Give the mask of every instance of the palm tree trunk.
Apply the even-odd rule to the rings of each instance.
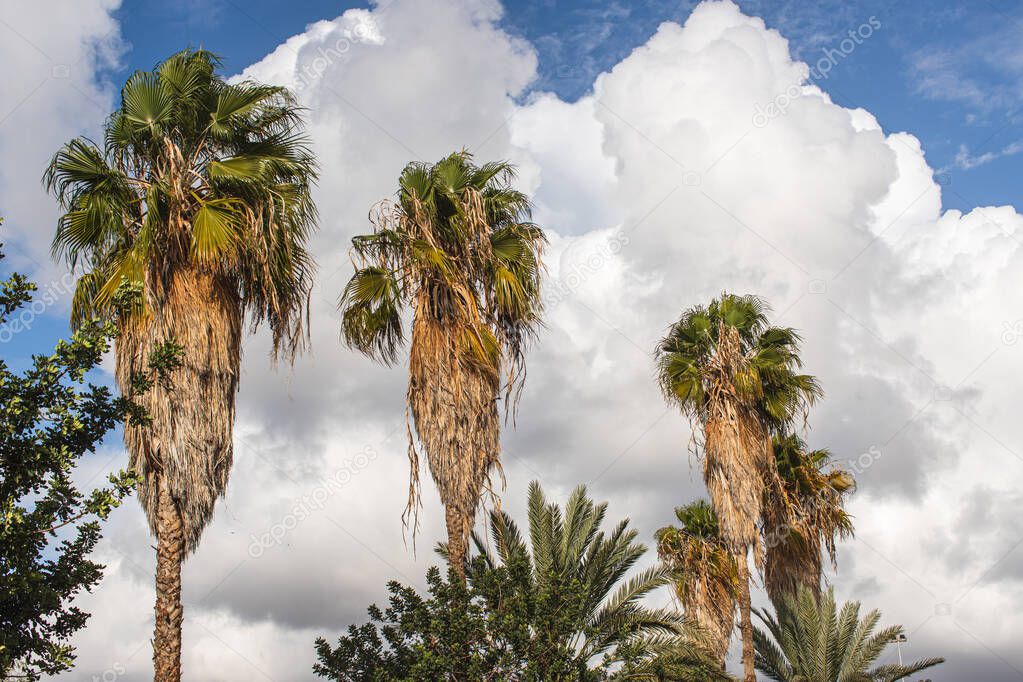
[[[739,593],[740,624],[742,643],[742,660],[744,672],[744,682],[756,682],[755,663],[753,637],[753,628],[751,618],[750,576],[746,553],[744,550],[741,555],[737,557],[739,571],[740,595]]]
[[[445,509],[448,538],[448,556],[449,564],[455,571],[463,583],[466,581],[465,567],[467,544],[464,518],[452,507],[448,505]]]
[[[184,556],[185,538],[180,512],[165,485],[160,483],[158,495],[156,593],[154,647],[154,682],[179,682],[181,678],[181,642],[183,613],[181,601],[181,567]]]

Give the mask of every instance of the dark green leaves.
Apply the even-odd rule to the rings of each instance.
[[[394,582],[389,584],[389,608],[369,607],[370,623],[350,627],[333,648],[324,638],[317,639],[315,674],[335,680],[354,681],[482,680],[521,680],[555,682],[640,679],[707,680],[728,679],[690,636],[681,617],[673,611],[648,608],[642,600],[668,579],[660,568],[647,569],[627,579],[626,575],[645,550],[625,520],[609,529],[601,529],[607,505],[594,503],[581,486],[574,491],[564,508],[547,501],[535,481],[529,491],[529,543],[506,512],[493,511],[490,518],[493,552],[474,536],[479,553],[467,569],[467,586],[452,572],[446,581],[435,567],[427,573],[427,596]],[[671,677],[648,677],[654,670],[670,671]]]
[[[76,595],[95,586],[102,574],[102,567],[88,558],[100,537],[100,523],[133,489],[135,478],[126,471],[109,476],[108,485],[85,493],[73,484],[73,474],[81,459],[95,452],[105,435],[133,412],[129,402],[114,398],[106,387],[83,385],[86,374],[96,366],[111,343],[113,326],[94,323],[83,325],[69,341],[61,341],[51,355],[35,355],[31,369],[16,375],[0,360],[0,493],[0,679],[12,675],[31,680],[70,669],[75,655],[67,640],[84,625],[89,615],[71,604]],[[0,296],[0,324],[28,300],[34,287],[17,274],[5,282]]]

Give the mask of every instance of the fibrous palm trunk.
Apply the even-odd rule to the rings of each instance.
[[[123,393],[130,394],[136,375],[150,376],[149,364],[153,353],[169,340],[181,346],[181,365],[135,399],[146,411],[150,422],[124,428],[131,466],[139,475],[138,495],[157,540],[156,619],[154,638],[154,663],[158,682],[177,682],[180,678],[181,630],[182,615],[180,570],[185,556],[196,548],[203,530],[212,518],[215,501],[224,494],[233,457],[232,437],[240,358],[241,310],[236,290],[224,279],[183,265],[167,273],[150,271],[145,311],[123,317],[117,343],[117,379]]]
[[[414,323],[410,363],[410,380],[407,398],[418,436],[425,450],[430,472],[445,508],[449,564],[463,580],[469,535],[482,494],[489,485],[491,471],[499,465],[500,422],[497,405],[498,382],[495,374],[477,362],[469,351],[465,335],[473,332],[458,326],[439,322],[419,308]],[[410,459],[412,466],[412,486],[410,504],[415,504],[418,487],[418,455],[410,442]]]
[[[181,678],[181,637],[183,614],[181,599],[181,568],[185,548],[183,523],[178,508],[163,485],[158,493],[156,592],[154,646],[153,658],[155,682],[175,682]]]

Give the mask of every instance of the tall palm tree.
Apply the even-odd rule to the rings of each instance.
[[[212,518],[215,501],[224,493],[232,461],[232,437],[243,325],[247,314],[252,330],[265,321],[272,333],[274,354],[292,360],[305,341],[304,323],[314,267],[304,245],[317,219],[309,191],[316,178],[315,164],[301,133],[300,112],[287,90],[248,82],[229,84],[217,75],[218,59],[208,51],[187,50],[169,57],[150,72],[135,72],[122,88],[120,106],[107,120],[102,147],[80,137],[58,150],[43,179],[64,210],[53,243],[54,257],[65,257],[71,267],[85,266],[72,300],[72,325],[95,317],[117,320],[116,377],[123,393],[129,393],[151,355],[170,341],[179,347],[184,361],[167,382],[153,387],[138,399],[151,418],[149,426],[124,429],[131,467],[140,475],[139,497],[157,540],[156,601],[154,660],[157,681],[180,678],[181,621],[180,568]]]
[[[822,554],[826,552],[832,564],[836,567],[836,542],[853,534],[852,520],[844,507],[846,497],[856,488],[852,473],[833,465],[829,450],[823,449],[808,451],[803,440],[794,434],[773,437],[773,448],[778,472],[777,485],[768,486],[765,491],[763,528],[766,551],[764,570],[765,586],[772,600],[777,600],[785,593],[794,593],[801,585],[819,595],[822,581]]]
[[[719,521],[722,539],[736,555],[739,572],[739,600],[745,681],[755,682],[747,557],[751,548],[759,560],[759,526],[766,482],[777,476],[770,438],[772,432],[784,432],[822,394],[814,377],[800,373],[799,336],[793,329],[770,326],[766,302],[755,296],[739,296],[725,293],[706,307],[697,306],[685,311],[656,347],[659,384],[667,401],[678,406],[694,423],[704,457],[704,479]]]
[[[738,572],[734,555],[721,539],[718,520],[712,506],[704,500],[698,500],[674,510],[680,525],[661,528],[656,533],[659,557],[671,573],[676,594],[686,614],[692,616],[708,636],[713,654],[723,669],[734,623],[737,596],[739,591]]]
[[[706,644],[683,616],[670,609],[652,608],[642,604],[647,595],[671,582],[671,572],[664,566],[653,566],[626,580],[626,576],[647,549],[635,541],[638,532],[628,528],[629,520],[625,518],[606,533],[601,529],[608,505],[591,501],[584,486],[576,487],[563,509],[547,501],[537,481],[531,482],[528,494],[528,542],[512,519],[503,509],[489,512],[492,551],[476,533],[471,535],[481,559],[470,564],[469,582],[483,580],[494,567],[530,566],[528,589],[524,590],[538,606],[541,617],[530,624],[530,668],[523,677],[527,679],[562,680],[599,679],[589,675],[591,662],[602,656],[601,671],[611,670],[623,662],[620,655],[628,651],[628,674],[622,673],[621,679],[655,679],[650,672],[668,663],[675,669],[706,672],[699,679],[718,679],[713,660],[707,655]]]
[[[875,662],[890,642],[904,631],[897,625],[875,630],[882,614],[874,609],[860,619],[860,602],[848,602],[838,609],[831,589],[819,596],[812,589],[800,587],[796,594],[786,594],[775,604],[776,616],[757,610],[758,617],[765,625],[768,631],[756,630],[756,666],[767,678],[781,682],[893,682],[944,662],[944,658],[928,658],[907,665],[889,664],[874,666]]]
[[[503,397],[507,410],[515,402],[524,378],[524,345],[540,323],[541,253],[547,241],[541,229],[529,220],[531,208],[527,196],[511,187],[515,169],[505,161],[473,165],[471,155],[462,151],[433,164],[410,163],[401,174],[396,202],[384,201],[371,211],[372,233],[355,237],[351,246],[357,269],[341,295],[342,337],[352,347],[389,365],[396,361],[404,338],[403,311],[411,309],[412,321],[407,406],[445,509],[451,567],[463,578],[467,544],[477,508],[495,470],[500,471],[500,418],[497,402]],[[419,501],[419,455],[409,428],[411,479],[406,519],[417,512]]]

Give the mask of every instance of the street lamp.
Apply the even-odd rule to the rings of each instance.
[[[901,633],[890,638],[889,643],[895,643],[897,646],[899,666],[902,667],[903,661],[901,651],[901,645],[908,642],[906,635]],[[904,677],[901,677],[897,679],[904,679]]]

